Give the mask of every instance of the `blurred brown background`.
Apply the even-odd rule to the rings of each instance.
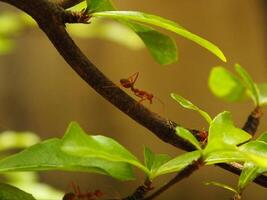
[[[143,146],[147,146],[157,153],[168,153],[174,156],[180,153],[177,149],[163,143],[155,137],[147,130],[119,111],[90,88],[63,60],[40,30],[36,29],[28,31],[17,39],[17,49],[10,55],[0,57],[0,119],[1,129],[28,130],[36,132],[44,139],[51,137],[61,137],[70,121],[74,120],[80,123],[82,127],[90,133],[95,134],[100,133],[114,138],[127,147],[142,159]],[[180,58],[179,62],[166,67],[160,66],[151,58],[146,49],[139,51],[129,50],[117,44],[97,39],[93,40],[75,39],[78,44],[86,54],[109,78],[118,83],[119,79],[127,77],[137,71],[141,73],[136,86],[152,92],[164,102],[165,106],[164,110],[159,102],[155,101],[152,106],[148,105],[152,110],[187,127],[202,129],[206,128],[206,124],[198,114],[181,108],[168,96],[172,92],[176,92],[189,99],[214,116],[224,110],[232,111],[236,124],[241,126],[253,108],[252,103],[248,102],[233,104],[223,102],[215,98],[209,91],[207,85],[207,79],[211,67],[223,64],[213,55],[191,42],[177,36],[173,35],[177,40]],[[164,1],[156,0],[136,1],[132,0],[122,1],[114,1],[121,10],[139,10],[159,15],[176,21],[193,32],[198,34],[217,44],[223,51],[228,59],[226,66],[230,68],[237,62],[244,66],[258,82],[267,81],[267,62],[265,57],[267,50],[266,46],[267,42],[266,31],[267,16],[266,14],[267,6],[263,0],[232,0]],[[197,172],[193,176],[178,184],[157,199],[213,199],[222,200],[229,199],[232,194],[224,190],[202,184],[206,181],[218,181],[234,186],[237,182],[237,177],[217,167],[206,167]],[[106,176],[76,173],[50,172],[41,173],[42,180],[64,190],[68,187],[68,183],[72,180],[76,181],[83,189],[92,189],[99,188],[114,194],[118,193],[123,196],[132,192],[143,179],[143,175],[137,171],[138,179],[132,182],[118,182]],[[267,190],[254,184],[244,192],[244,200],[253,199],[262,200],[266,199]],[[260,131],[266,131],[267,127],[265,115]],[[163,184],[168,177],[156,179],[156,185]],[[10,8],[2,3],[1,7]]]

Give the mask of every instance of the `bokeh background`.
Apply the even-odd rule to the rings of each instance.
[[[153,105],[146,105],[152,110],[187,127],[202,129],[207,128],[204,120],[197,114],[179,107],[169,96],[170,92],[175,92],[189,99],[214,116],[224,110],[230,110],[237,125],[242,126],[253,107],[251,102],[236,103],[232,104],[220,101],[211,94],[207,85],[208,74],[212,67],[218,65],[226,65],[230,70],[237,61],[249,71],[253,78],[259,82],[266,81],[267,69],[266,53],[267,49],[266,25],[267,21],[267,5],[265,0],[225,0],[221,1],[207,0],[190,1],[158,0],[135,1],[131,0],[123,1],[115,0],[116,5],[122,10],[138,10],[159,15],[174,20],[183,26],[218,45],[223,51],[228,59],[228,63],[224,64],[210,53],[193,43],[175,35],[179,50],[179,62],[168,66],[161,66],[153,60],[146,49],[136,51],[110,41],[94,38],[87,39],[74,36],[75,40],[85,53],[109,78],[118,83],[120,78],[125,78],[136,72],[140,72],[137,87],[150,91],[164,102],[164,109],[159,101],[154,101]],[[142,159],[143,146],[147,146],[157,153],[167,153],[173,156],[178,155],[180,151],[162,142],[154,136],[146,129],[135,122],[106,101],[85,83],[66,63],[54,48],[43,33],[38,28],[31,28],[26,30],[16,38],[16,47],[11,54],[0,56],[0,120],[1,130],[10,129],[20,131],[29,130],[35,132],[43,139],[54,137],[62,137],[70,121],[77,121],[88,132],[94,134],[102,134],[114,138]],[[223,189],[203,185],[207,181],[218,181],[234,186],[237,182],[237,177],[217,167],[205,167],[190,177],[160,196],[158,199],[212,199],[223,200],[228,199],[233,195]],[[41,181],[48,183],[64,191],[68,190],[69,181],[75,181],[85,190],[100,189],[111,194],[124,196],[132,192],[143,180],[143,174],[136,171],[138,179],[132,182],[120,182],[104,176],[91,174],[56,172],[48,172],[40,173]],[[253,199],[262,200],[266,199],[267,190],[253,183],[244,193],[244,200]],[[172,175],[156,179],[155,186],[159,186],[168,180]],[[267,129],[266,116],[263,116],[260,132]],[[16,9],[1,3],[0,12]]]

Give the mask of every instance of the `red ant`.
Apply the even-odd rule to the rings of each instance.
[[[74,192],[71,192],[67,193],[64,195],[62,200],[94,200],[101,197],[102,195],[103,197],[103,193],[99,190],[94,190],[96,191],[92,192],[81,193],[79,186],[75,185],[72,181],[71,186],[73,188]]]
[[[140,104],[143,101],[148,100],[150,104],[152,104],[152,100],[154,96],[152,93],[149,93],[145,91],[141,90],[138,89],[134,87],[134,85],[139,75],[139,72],[136,73],[132,75],[127,79],[120,79],[120,82],[122,86],[126,88],[130,88],[132,92],[134,92],[135,95],[141,98],[139,101]]]

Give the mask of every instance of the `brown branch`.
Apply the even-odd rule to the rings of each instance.
[[[164,192],[179,182],[185,178],[189,177],[191,175],[203,165],[203,162],[200,160],[199,160],[190,165],[185,168],[180,172],[172,179],[160,188],[154,193],[150,196],[144,199],[145,200],[151,200],[157,197]]]
[[[256,107],[248,117],[248,118],[244,126],[243,125],[243,130],[244,130],[249,133],[253,136],[254,136],[258,128],[260,121],[261,116],[262,118],[263,112],[261,108],[262,107]]]
[[[123,200],[140,200],[144,198],[148,192],[152,190],[153,189],[152,184],[152,182],[148,179],[147,178],[143,185],[139,186],[132,195],[129,196],[122,199]]]
[[[152,112],[137,102],[118,87],[112,82],[100,71],[97,68],[81,51],[76,45],[66,31],[64,21],[65,23],[66,11],[62,8],[71,4],[64,3],[60,6],[47,0],[0,0],[1,1],[12,5],[24,11],[34,18],[38,25],[42,29],[58,51],[69,65],[73,68],[73,70],[97,92],[115,106],[134,120],[145,127],[163,141],[181,149],[188,151],[194,150],[193,149],[192,145],[176,135],[175,132],[176,123],[169,120],[165,119],[157,114]],[[255,180],[255,182],[267,188],[267,177],[262,175]],[[79,1],[72,1],[77,3]],[[232,169],[231,166],[228,167]]]

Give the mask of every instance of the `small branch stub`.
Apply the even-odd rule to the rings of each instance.
[[[75,23],[90,24],[90,23],[89,19],[90,21],[91,16],[88,14],[86,9],[83,10],[79,12],[67,11],[66,11],[63,18],[63,22],[66,23]]]

